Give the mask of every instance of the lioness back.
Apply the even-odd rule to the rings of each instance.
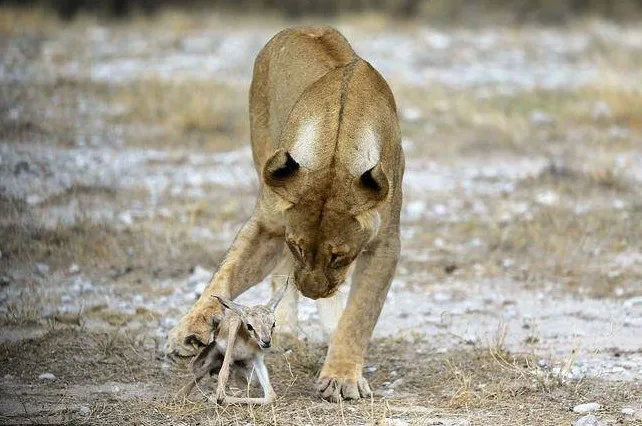
[[[250,89],[250,114],[253,149],[257,168],[264,163],[277,143],[282,130],[294,105],[308,87],[331,70],[345,66],[355,59],[356,55],[348,42],[339,32],[329,27],[304,27],[286,29],[275,35],[262,49],[255,60],[252,85]]]

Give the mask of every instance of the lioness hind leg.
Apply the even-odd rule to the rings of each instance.
[[[275,314],[278,333],[287,333],[296,334],[298,326],[298,291],[295,286],[290,283],[281,301],[277,307]],[[293,261],[287,247],[284,250],[282,258],[278,265],[272,273],[272,289],[273,293],[283,286],[286,282],[293,274]]]

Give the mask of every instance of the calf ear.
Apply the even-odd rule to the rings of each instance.
[[[365,172],[357,178],[355,184],[357,188],[357,203],[360,210],[373,208],[381,202],[385,200],[388,195],[389,189],[389,180],[382,168],[380,163]]]
[[[285,284],[282,287],[275,291],[267,306],[274,311],[284,296],[289,285],[290,277],[288,277]]]
[[[241,317],[243,317],[243,308],[245,308],[241,305],[224,298],[214,295],[213,297],[217,299],[224,307],[232,311]]]

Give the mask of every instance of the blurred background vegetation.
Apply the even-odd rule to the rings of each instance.
[[[564,23],[576,17],[597,16],[607,19],[622,20],[636,20],[642,18],[642,0],[434,0],[430,1],[426,0],[0,0],[0,4],[24,7],[41,7],[56,13],[61,19],[70,20],[83,13],[89,13],[108,18],[126,18],[133,15],[146,15],[151,16],[166,8],[174,8],[194,10],[214,8],[233,11],[272,13],[291,18],[307,16],[330,17],[343,13],[376,12],[400,18],[417,18],[429,21],[446,22],[461,20],[474,20],[484,17],[491,17],[513,23],[534,22],[556,24]]]

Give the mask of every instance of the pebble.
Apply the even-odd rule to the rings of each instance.
[[[364,372],[369,373],[373,373],[377,371],[377,367],[375,366],[368,366],[364,367]]]
[[[79,413],[82,415],[89,415],[91,411],[89,407],[85,406],[81,406],[79,409]]]
[[[400,378],[398,379],[396,379],[390,386],[390,388],[395,389],[396,389],[404,384],[404,379]]]
[[[599,426],[599,422],[596,416],[591,414],[582,417],[576,420],[573,424],[575,426]]]
[[[400,419],[386,418],[386,425],[389,426],[409,426],[409,424],[407,421]]]
[[[536,197],[536,202],[542,205],[548,206],[552,206],[557,204],[559,200],[559,195],[556,193],[552,191],[546,191],[539,193]]]
[[[130,226],[133,224],[133,217],[131,213],[126,211],[121,213],[118,216],[119,221],[125,225]]]
[[[626,408],[622,408],[621,413],[628,416],[632,416],[635,415],[635,409],[628,407],[624,407]]]
[[[542,111],[536,110],[531,113],[529,117],[529,121],[533,124],[538,125],[551,125],[555,124],[555,119],[550,115]]]
[[[80,272],[80,267],[76,264],[75,263],[69,266],[68,273],[71,274],[75,274],[79,272]]]
[[[638,305],[642,305],[642,296],[636,296],[638,297],[633,297],[628,299],[624,301],[623,306],[629,308]]]
[[[582,414],[583,413],[587,413],[595,411],[600,409],[601,405],[597,403],[593,402],[592,403],[588,403],[576,405],[573,409],[573,412]]]
[[[52,381],[56,380],[56,376],[51,373],[43,373],[38,376],[38,378],[41,380],[52,380]]]
[[[44,263],[36,263],[35,266],[35,272],[44,277],[49,273],[50,269],[48,265]]]
[[[608,118],[612,116],[612,110],[610,106],[605,102],[601,101],[595,103],[592,111],[592,115],[594,119],[601,119]]]

